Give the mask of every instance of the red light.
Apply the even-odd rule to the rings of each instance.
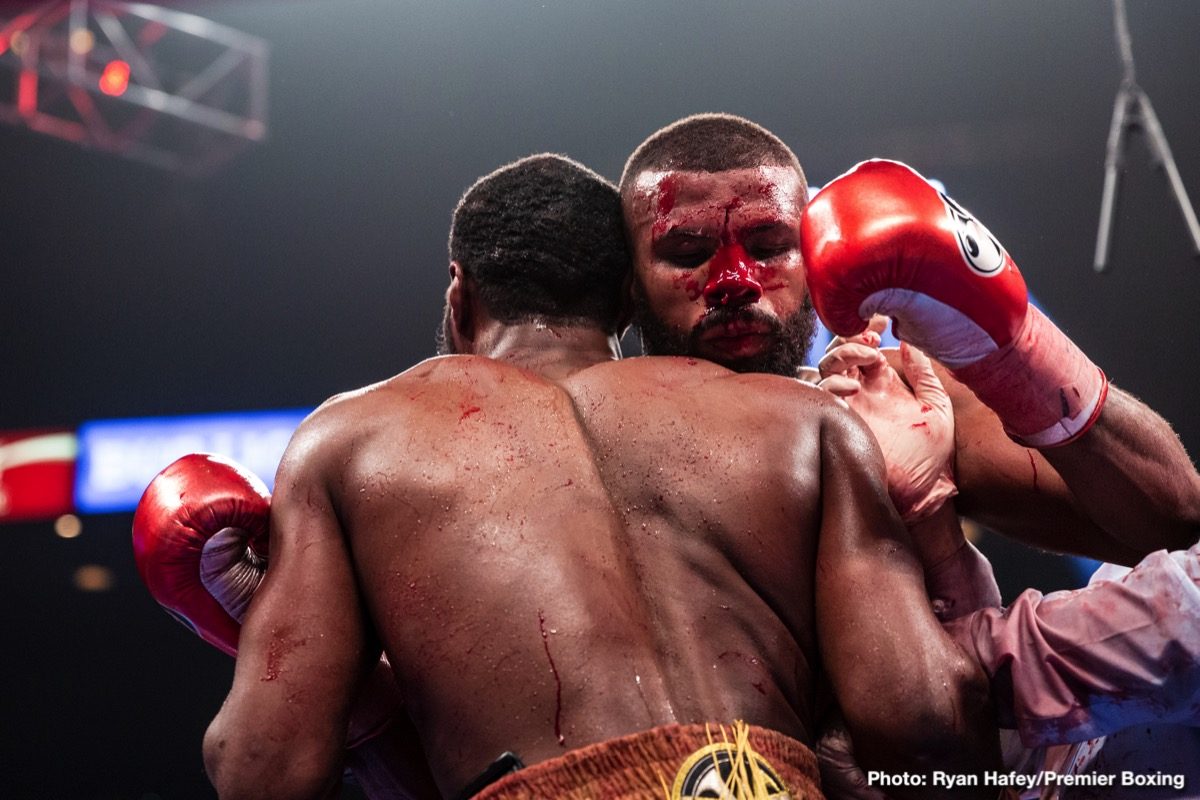
[[[99,79],[99,90],[105,94],[116,97],[122,95],[127,89],[130,76],[130,67],[126,62],[119,60],[113,60],[106,65]]]
[[[38,98],[38,74],[30,70],[22,70],[18,82],[18,95],[17,102],[19,113],[27,117],[37,114]]]

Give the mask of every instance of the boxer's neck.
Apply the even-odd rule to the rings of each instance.
[[[475,354],[499,360],[530,370],[550,380],[563,379],[583,369],[605,361],[618,360],[621,355],[618,337],[591,326],[571,326],[546,322],[527,322],[529,323],[487,325],[478,331],[473,350]]]

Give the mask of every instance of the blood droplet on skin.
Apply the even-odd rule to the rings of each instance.
[[[928,428],[928,423],[923,421],[924,422],[914,423],[911,426],[911,428]]]
[[[1033,491],[1039,491],[1038,478],[1038,473],[1036,461],[1033,452],[1027,450],[1027,454],[1029,458],[1032,470]]]
[[[473,414],[480,412],[481,408],[477,406],[467,406],[465,403],[462,407],[462,413],[460,417],[460,422],[466,419]]]

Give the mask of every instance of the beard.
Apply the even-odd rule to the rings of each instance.
[[[794,378],[803,364],[816,334],[816,317],[809,295],[805,294],[802,306],[791,316],[781,319],[771,317],[753,306],[712,308],[692,331],[685,333],[666,325],[651,312],[640,283],[635,281],[633,289],[634,323],[638,329],[643,351],[646,355],[687,356],[711,360],[738,373],[765,373]],[[725,325],[733,322],[758,323],[769,327],[771,346],[760,354],[744,358],[717,360],[701,352],[700,336],[711,327]]]

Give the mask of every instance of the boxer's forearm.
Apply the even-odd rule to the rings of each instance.
[[[1113,387],[1098,422],[1081,438],[1064,446],[1042,451],[1067,484],[1090,517],[1118,541],[1143,553],[1159,549],[1185,549],[1200,539],[1200,477],[1175,433],[1163,419],[1135,398]]]
[[[956,424],[956,479],[960,494],[954,502],[962,514],[998,532],[1038,547],[1131,566],[1154,549],[1184,549],[1200,537],[1200,477],[1169,425],[1145,405],[1113,387],[1096,423],[1072,443],[1038,450],[1018,445],[1005,434],[998,418],[965,387],[941,368],[936,368],[953,401]]]
[[[1131,546],[1112,534],[1113,520],[1104,518],[1102,508],[1090,509],[1085,499],[1076,494],[1046,457],[1048,453],[1086,447],[1095,454],[1095,460],[1081,459],[1072,473],[1072,483],[1079,485],[1099,481],[1113,465],[1114,453],[1097,447],[1109,427],[1107,407],[1099,422],[1076,442],[1044,451],[1023,447],[1007,436],[995,414],[939,364],[934,367],[952,399],[955,418],[955,475],[960,494],[953,501],[961,514],[993,530],[1039,548],[1091,557],[1099,560],[1131,565],[1154,549],[1145,545]],[[1140,512],[1141,507],[1126,499],[1128,507],[1121,510],[1121,519]],[[1109,400],[1119,407],[1126,397],[1114,389]],[[1139,516],[1135,529],[1142,529],[1145,521]],[[1097,438],[1091,438],[1098,427],[1101,431]],[[1101,504],[1111,501],[1099,497]]]

